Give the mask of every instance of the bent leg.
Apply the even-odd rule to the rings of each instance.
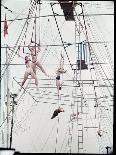
[[[23,86],[27,79],[29,75],[29,73],[25,72],[24,77],[24,79],[21,85],[22,86]]]
[[[47,74],[41,64],[37,61],[36,64],[47,77]]]
[[[37,70],[36,65],[36,64],[32,62],[31,66],[33,70],[33,71],[36,75],[36,68]]]
[[[56,83],[58,94],[59,97],[59,94],[60,82],[59,80],[56,80]]]
[[[36,79],[35,80],[35,85],[38,86],[38,80],[36,75],[32,70],[31,74],[32,78]]]

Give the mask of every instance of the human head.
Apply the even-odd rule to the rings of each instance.
[[[29,58],[29,56],[25,56],[25,60],[28,60]]]
[[[33,46],[34,47],[30,47],[29,50],[32,51],[30,52],[35,51],[35,47]]]
[[[28,63],[29,59],[29,56],[25,56],[25,64]]]

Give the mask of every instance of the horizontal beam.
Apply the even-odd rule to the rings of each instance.
[[[115,14],[85,14],[84,16],[106,16],[111,15],[111,16]],[[14,21],[26,20],[27,18],[19,18],[15,19],[8,19],[6,20],[10,22],[11,20],[11,22]],[[45,15],[37,17],[32,17],[28,18],[28,19],[32,19],[35,18],[33,19],[37,18],[48,17],[52,17],[55,15]],[[60,17],[64,17],[64,15],[54,14],[56,15],[54,16]],[[83,16],[81,13],[80,15],[77,16]],[[5,22],[3,19],[1,22]],[[76,16],[75,14],[74,16]]]
[[[100,81],[95,79],[94,79],[92,80],[76,80],[79,81]],[[46,79],[42,78],[44,79],[38,79],[41,80],[48,80],[46,81],[51,80],[55,80],[55,78],[53,79]],[[72,80],[62,80],[65,81],[74,81]],[[114,80],[112,79],[103,79],[106,80]],[[25,79],[23,78],[17,78],[20,79]],[[27,79],[31,79],[33,78],[29,78]],[[13,77],[16,78],[18,77]]]
[[[86,128],[99,128],[95,126],[91,126],[89,127],[83,127]]]
[[[19,65],[19,66],[21,65],[25,66],[25,62],[24,64],[18,64],[15,63],[11,64],[0,64],[4,66],[6,65],[10,65],[8,66],[13,65]],[[57,64],[43,64],[46,65],[59,65]],[[66,67],[66,65],[70,65],[71,64],[64,64]],[[76,65],[77,64],[73,64],[71,65]]]
[[[9,48],[22,47],[28,47],[28,45],[19,45],[21,46],[17,45],[19,46],[1,46],[1,48]],[[103,41],[99,41],[95,42],[93,41],[87,42],[89,41],[84,41],[83,43],[96,43],[94,44],[103,43],[108,43],[110,41],[106,42],[104,41],[102,42]],[[48,44],[44,45],[40,45],[41,47],[52,46],[64,46],[61,44]],[[69,46],[77,44],[81,44],[82,42],[78,42],[74,43],[75,42],[71,43],[68,43],[64,42],[64,45],[68,45]],[[38,45],[34,45],[37,47],[38,47]],[[32,47],[34,46],[29,46]],[[13,49],[12,48],[12,50],[13,50]]]
[[[100,85],[98,86],[93,86],[96,87],[112,87],[113,89],[114,85]]]
[[[15,64],[17,63],[10,64],[2,63],[1,66],[8,66],[6,65],[13,66],[13,65],[16,66],[25,66],[25,62],[24,64]],[[58,65],[56,64],[43,64],[46,65]],[[69,66],[71,64],[64,64],[65,66]],[[113,79],[103,79],[106,80],[115,80]],[[77,64],[72,64],[73,66]],[[109,64],[107,63],[106,63],[104,64]],[[75,70],[76,70],[76,69],[75,68]]]

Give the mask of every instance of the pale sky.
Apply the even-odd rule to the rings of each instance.
[[[37,75],[39,82],[40,91],[38,93],[35,87],[34,80],[28,80],[24,86],[27,91],[25,94],[23,91],[18,95],[17,104],[15,107],[14,119],[13,136],[12,147],[21,152],[38,153],[44,152],[49,153],[54,153],[56,148],[56,153],[69,153],[71,147],[71,153],[78,153],[78,133],[79,127],[77,121],[71,123],[69,122],[72,111],[77,112],[77,104],[80,105],[79,101],[74,104],[74,100],[80,101],[81,90],[79,86],[76,90],[76,94],[74,96],[75,88],[75,84],[73,83],[74,73],[71,69],[65,52],[63,46],[45,46],[48,45],[62,45],[56,24],[53,16],[37,18],[36,34],[37,40],[38,43],[40,38],[41,50],[38,58],[49,75],[54,76],[57,68],[59,64],[61,52],[64,54],[64,68],[68,71],[60,78],[64,83],[61,92],[61,100],[58,101],[55,77],[48,78],[38,69]],[[90,70],[90,61],[89,59],[90,55],[87,47],[87,58],[88,70],[83,70],[78,72],[77,79],[80,80],[99,80],[95,84],[86,84],[83,81],[83,112],[82,116],[83,132],[83,146],[82,153],[106,153],[105,146],[113,147],[113,101],[111,95],[113,95],[113,91],[112,87],[99,87],[102,85],[113,85],[114,61],[114,15],[107,15],[110,14],[114,14],[114,3],[111,1],[80,1],[84,6],[85,20],[89,39],[92,50],[97,58],[93,58],[95,63],[103,63],[98,65],[94,64],[94,70]],[[64,42],[68,43],[72,43],[72,45],[66,48],[71,64],[76,64],[77,54],[75,47],[75,25],[74,21],[66,21],[64,17],[56,17],[61,34]],[[1,3],[14,12],[11,13],[1,6],[2,11],[1,18],[2,22],[6,13],[7,20],[21,18],[27,18],[30,5],[30,1],[24,0],[13,0],[11,1],[5,0]],[[21,82],[25,72],[24,59],[15,55],[11,63],[19,65],[10,65],[9,70],[8,84],[9,86],[10,92],[17,92],[19,86],[16,82]],[[23,20],[8,21],[8,34],[5,39],[3,35],[3,21],[1,24],[1,47],[7,45],[12,47],[15,46],[20,35],[25,22],[25,19]],[[6,115],[6,106],[4,103],[6,100],[6,71],[1,81],[1,125]],[[53,15],[52,8],[51,10],[50,1],[42,1],[40,9],[40,16]],[[26,33],[25,46],[30,43],[32,35],[34,23],[34,19],[31,19]],[[2,147],[6,147],[6,121],[0,129],[0,139],[2,139]],[[53,112],[59,105],[64,108],[65,112],[59,114],[59,116],[52,120],[50,119]],[[81,28],[80,41],[86,40],[84,33],[85,31],[82,16],[79,16],[84,29]],[[63,11],[58,3],[53,6],[55,13],[62,15]],[[6,63],[5,54],[5,48],[1,48],[1,64]],[[95,94],[94,85],[98,86],[96,89],[99,107],[95,109]],[[103,131],[103,136],[99,137],[97,133],[99,122]],[[19,40],[17,45],[24,45],[24,40],[21,42],[25,29],[23,29],[23,32]],[[76,11],[78,15],[81,12],[80,8],[77,4]],[[20,48],[20,55],[24,58],[23,48]],[[5,68],[2,64],[1,67],[1,74],[3,74]],[[72,136],[72,142],[70,142],[71,138],[69,134],[69,128]],[[39,17],[39,8],[38,6],[37,16]],[[76,105],[71,109],[71,104]],[[11,51],[8,50],[8,54],[11,55]],[[85,128],[93,126],[97,128]],[[90,42],[101,42],[96,44]],[[29,51],[25,48],[25,53]],[[34,99],[39,101],[35,103]],[[108,98],[101,98],[105,96]],[[3,117],[3,110],[5,115]],[[58,140],[56,146],[56,139]],[[16,81],[13,80],[14,76]],[[59,123],[57,122],[59,117]],[[77,22],[79,24],[78,19]],[[106,79],[110,79],[110,81]]]

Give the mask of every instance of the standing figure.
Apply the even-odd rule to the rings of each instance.
[[[36,69],[37,65],[45,75],[48,76],[44,69],[40,63],[37,58],[38,54],[41,50],[40,51],[40,47],[39,45],[37,50],[36,47],[30,47],[31,42],[28,47],[31,52],[32,62],[32,64],[31,65],[34,72],[36,75],[36,71],[37,67]]]
[[[24,84],[28,78],[28,77],[30,74],[32,78],[35,79],[35,84],[37,88],[38,91],[38,80],[35,73],[34,72],[31,66],[31,61],[29,57],[30,56],[26,56],[25,59],[26,70],[24,76],[24,80],[22,82],[20,92]]]

